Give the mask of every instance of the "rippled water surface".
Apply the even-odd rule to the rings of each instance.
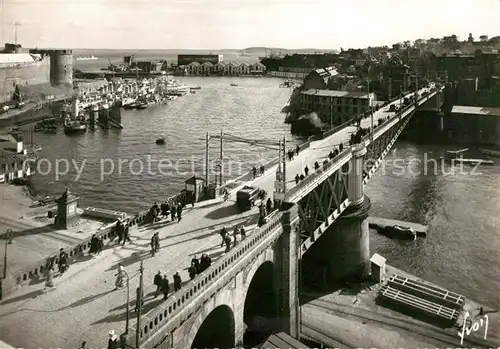
[[[284,124],[280,110],[287,101],[291,90],[278,88],[280,80],[265,78],[252,78],[188,77],[181,80],[188,85],[203,87],[194,94],[189,94],[165,105],[154,106],[144,110],[122,111],[124,130],[98,130],[77,136],[55,135],[35,133],[35,142],[43,145],[42,157],[46,157],[54,164],[56,158],[74,160],[80,165],[86,161],[81,178],[74,182],[75,171],[55,183],[54,176],[36,176],[35,181],[36,190],[59,195],[67,184],[81,196],[82,204],[131,212],[146,208],[154,201],[176,193],[184,187],[184,180],[189,177],[191,156],[197,173],[203,175],[205,144],[204,138],[207,131],[217,135],[222,127],[225,132],[256,139],[277,139],[285,135],[293,142],[299,142],[289,134],[290,126]],[[497,308],[499,304],[500,274],[500,166],[482,167],[482,175],[450,174],[449,166],[439,167],[436,174],[431,166],[425,174],[421,161],[426,153],[428,158],[439,158],[444,150],[436,146],[424,146],[398,141],[395,154],[389,156],[384,171],[380,171],[369,184],[367,194],[372,200],[372,214],[382,217],[407,220],[428,224],[430,228],[428,238],[410,242],[390,240],[375,233],[371,233],[371,250],[385,256],[389,263]],[[225,143],[223,158],[243,161],[243,170],[248,170],[252,165],[276,156],[275,150],[239,143]],[[147,156],[156,161],[165,159],[178,164],[178,172],[163,168],[164,174],[158,174],[158,163],[151,162],[151,171],[147,171]],[[100,179],[100,159],[111,159],[105,165],[109,173],[111,160],[115,166],[114,172]],[[211,142],[211,158],[218,157],[219,140]],[[403,169],[396,168],[393,161],[396,157],[404,160]],[[166,146],[155,145],[155,140],[163,135],[166,139]],[[233,164],[232,178],[237,175],[238,166]],[[139,160],[146,168],[139,174]],[[134,159],[139,159],[130,167],[129,162]],[[120,158],[122,172],[118,173]],[[472,168],[465,168],[464,172],[470,172]],[[231,87],[232,82],[240,86]]]

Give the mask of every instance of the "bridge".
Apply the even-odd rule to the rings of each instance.
[[[245,331],[263,327],[284,331],[297,338],[300,324],[298,316],[299,261],[311,256],[328,266],[329,279],[363,278],[370,274],[368,224],[364,219],[368,214],[371,202],[364,195],[364,188],[380,166],[382,161],[416,110],[423,105],[439,99],[442,89],[431,85],[404,97],[416,97],[414,102],[408,103],[395,113],[390,107],[401,105],[400,98],[360,121],[363,129],[375,124],[374,131],[364,136],[358,144],[348,146],[351,133],[357,130],[356,125],[347,125],[325,137],[307,142],[294,160],[269,168],[264,175],[249,181],[239,182],[227,202],[215,201],[200,204],[190,209],[179,223],[162,221],[151,225],[131,226],[132,243],[122,246],[113,245],[96,258],[72,265],[68,272],[54,280],[62,286],[41,296],[37,284],[25,286],[18,296],[7,300],[0,311],[0,332],[5,334],[3,340],[24,348],[77,346],[84,340],[90,347],[101,347],[106,343],[108,331],[125,332],[123,337],[128,347],[155,348],[230,348],[241,344]],[[247,184],[272,192],[277,185],[284,199],[280,208],[269,214],[266,224],[257,228],[257,213],[253,210],[241,213],[234,207],[235,191]],[[183,280],[189,280],[186,270],[192,257],[208,252],[214,261],[210,268],[185,283],[164,302],[154,296],[153,276],[160,270],[170,275],[179,270]],[[249,234],[228,252],[224,253],[218,233],[223,226],[229,230],[236,225],[245,225]],[[145,306],[137,324],[134,319],[136,314],[128,311],[128,307],[134,305],[139,261],[144,265]],[[112,290],[118,264],[123,265],[130,276],[132,292],[130,305],[122,292]],[[154,231],[159,231],[162,246],[159,255],[151,257],[149,253],[149,240]],[[330,161],[324,163],[332,149],[342,143],[346,148]],[[296,174],[301,174],[306,164],[312,172],[297,184],[294,179]],[[13,326],[21,329],[24,336],[15,336],[11,330]],[[275,171],[280,166],[281,180],[276,180]],[[316,160],[322,165],[316,172],[313,166]]]
[[[305,157],[291,162],[278,168],[286,179],[281,187],[288,186],[281,208],[271,214],[267,223],[255,231],[234,249],[220,258],[214,265],[191,281],[170,299],[142,317],[139,332],[134,328],[127,339],[127,344],[134,346],[137,339],[141,348],[228,348],[242,345],[245,330],[261,326],[284,331],[297,338],[300,332],[298,289],[299,285],[299,261],[310,250],[316,249],[314,255],[327,259],[332,278],[340,280],[348,278],[361,280],[370,274],[369,234],[367,218],[371,200],[364,196],[364,188],[372,177],[415,111],[419,107],[437,96],[443,90],[432,85],[417,92],[418,98],[397,112],[388,114],[389,104],[374,114],[374,122],[384,120],[372,133],[365,136],[360,143],[348,147],[296,186],[293,179],[295,175],[303,172],[304,165],[311,167],[315,161],[323,162],[333,145],[346,142],[350,131],[348,127],[318,142]],[[260,188],[271,191],[275,183],[270,179],[256,183]],[[371,121],[369,117],[362,121],[362,127],[368,126]],[[256,319],[269,319],[262,324]],[[322,236],[321,244],[314,244]],[[413,93],[404,97],[413,97]]]

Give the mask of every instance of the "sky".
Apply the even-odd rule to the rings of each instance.
[[[257,46],[261,47],[339,49],[356,48],[381,45],[390,45],[397,42],[455,34],[465,40],[470,32],[477,38],[483,34],[491,36],[500,35],[500,0],[345,0],[291,1],[277,0],[257,1],[231,0],[227,1],[207,0],[192,1],[188,0],[131,0],[127,1],[111,0],[0,0],[0,36],[3,42],[14,42],[16,26],[18,42],[25,47],[54,48],[141,49],[238,49]]]

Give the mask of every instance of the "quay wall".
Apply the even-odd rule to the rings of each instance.
[[[14,64],[0,67],[0,104],[7,102],[12,100],[14,96],[16,85],[25,85],[23,86],[50,83],[50,60],[45,57],[42,61],[33,63],[23,64]]]

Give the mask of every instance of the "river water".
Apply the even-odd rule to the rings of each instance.
[[[202,176],[205,156],[205,131],[217,135],[222,127],[225,132],[255,139],[278,139],[284,135],[294,144],[301,141],[290,135],[290,126],[284,124],[280,110],[287,101],[291,90],[277,88],[281,80],[265,78],[184,77],[179,80],[191,86],[201,86],[202,89],[164,105],[154,106],[144,110],[122,110],[123,130],[98,130],[75,136],[67,136],[61,132],[55,135],[35,133],[35,142],[43,146],[40,156],[47,159],[53,167],[57,159],[73,160],[78,167],[85,161],[81,177],[75,181],[75,169],[57,181],[53,170],[48,175],[35,177],[34,184],[38,192],[50,195],[60,194],[67,185],[81,197],[82,205],[114,209],[132,213],[149,207],[152,203],[180,191],[193,169]],[[500,166],[481,168],[482,175],[470,175],[472,168],[467,168],[461,173],[450,174],[448,165],[435,173],[421,162],[424,156],[438,158],[443,151],[439,146],[418,145],[401,141],[396,143],[396,152],[388,156],[385,167],[370,182],[367,192],[372,201],[372,214],[380,217],[406,220],[428,224],[430,230],[427,238],[409,242],[390,240],[375,233],[371,233],[371,250],[385,256],[391,264],[498,309],[500,282],[500,220],[498,212],[500,208]],[[225,143],[223,152],[226,160],[233,160],[232,173],[225,175],[225,179],[239,175],[237,160],[241,162],[242,171],[276,156],[275,150],[242,143]],[[218,157],[219,149],[218,140],[210,144],[212,158]],[[405,159],[404,170],[395,167],[395,158]],[[164,135],[167,145],[156,145],[155,140]],[[162,165],[162,174],[157,166],[159,160],[169,161],[171,165]],[[148,172],[148,155],[152,161]],[[140,172],[140,163],[146,168]],[[101,165],[105,173],[101,177]],[[49,168],[41,166],[43,172]],[[239,84],[232,88],[231,83]]]

